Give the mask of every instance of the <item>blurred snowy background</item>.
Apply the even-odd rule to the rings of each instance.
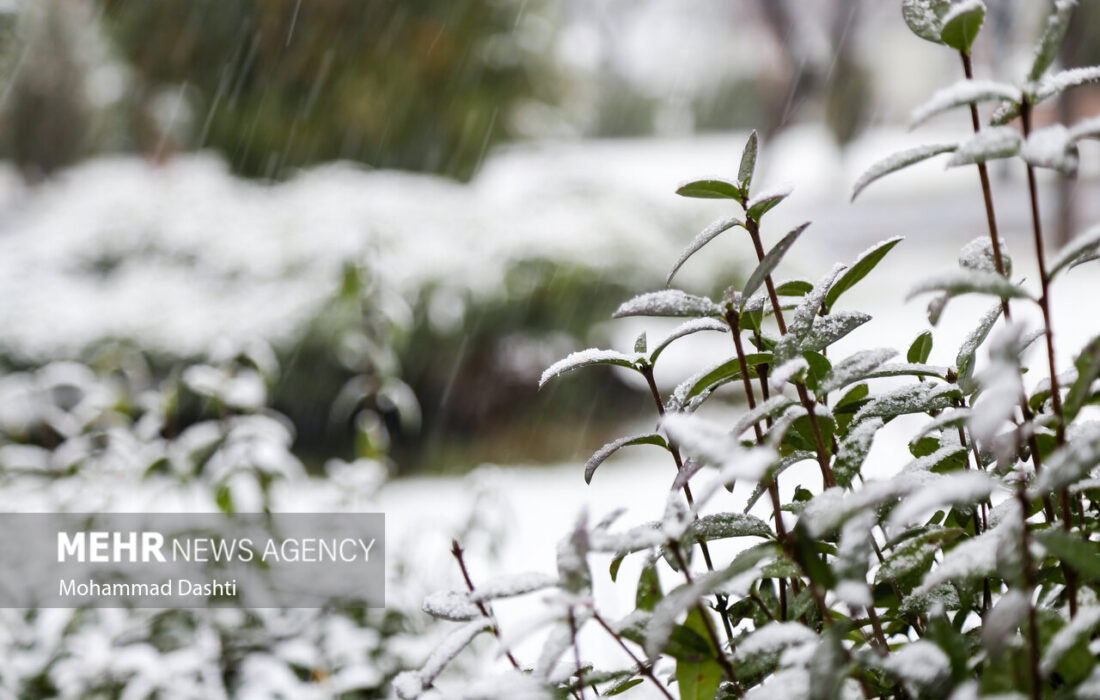
[[[475,571],[553,569],[553,543],[585,501],[600,515],[625,491],[639,508],[661,504],[670,469],[640,455],[611,461],[588,488],[581,478],[583,459],[625,427],[650,423],[642,387],[612,371],[568,379],[537,393],[538,374],[570,351],[594,345],[628,348],[640,331],[661,325],[606,321],[624,297],[659,286],[681,247],[727,206],[673,195],[678,183],[704,174],[732,175],[747,132],[759,128],[764,141],[757,182],[795,185],[789,203],[770,217],[767,239],[806,219],[815,221],[782,275],[811,279],[884,237],[908,238],[848,302],[876,316],[847,341],[905,348],[925,324],[924,308],[903,298],[922,270],[946,265],[986,226],[975,173],[928,163],[875,186],[851,206],[850,185],[870,163],[904,146],[956,138],[970,128],[964,113],[945,115],[913,135],[904,126],[909,110],[962,72],[950,53],[914,37],[902,23],[898,3],[867,0],[601,0],[3,0],[0,11],[0,507],[13,510],[385,510],[390,526],[390,604],[385,611],[4,611],[0,633],[0,697],[273,697],[385,697],[392,674],[421,662],[436,633],[418,610],[423,593],[459,581],[446,553],[451,536],[462,537]],[[977,75],[1012,80],[1024,70],[1046,2],[993,0],[975,56]],[[1084,143],[1077,180],[1044,179],[1043,210],[1060,240],[1099,218],[1100,148]],[[752,268],[745,242],[730,234],[685,266],[679,284],[695,293],[717,294]],[[1020,252],[1016,274],[1029,277],[1022,170],[993,168],[1002,233]],[[1100,0],[1082,0],[1061,62],[1067,67],[1100,63]],[[983,303],[958,302],[944,315],[931,361],[948,364]],[[670,350],[658,379],[666,388],[729,350],[719,341]],[[1036,116],[1071,121],[1100,112],[1100,92],[1085,87]],[[1100,279],[1084,266],[1057,293],[1091,299]],[[1067,352],[1097,330],[1054,319]]]

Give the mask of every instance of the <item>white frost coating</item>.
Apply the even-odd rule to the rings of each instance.
[[[813,326],[811,330],[802,341],[801,348],[806,351],[819,351],[848,334],[871,319],[868,314],[856,311],[837,311],[824,316],[819,316],[814,319]]]
[[[959,266],[971,270],[992,273],[997,272],[991,243],[988,237],[983,236],[974,239],[965,245],[960,251],[958,262]],[[1004,250],[1006,246],[1003,237],[1000,241],[1001,250]]]
[[[977,537],[970,538],[945,554],[942,562],[926,576],[915,592],[926,594],[936,587],[953,579],[968,579],[992,574],[996,570],[997,551],[1001,544],[1007,540],[1018,536],[1020,524],[1019,519],[1005,518],[998,524]]]
[[[539,572],[529,572],[525,573],[500,576],[479,585],[469,597],[472,602],[482,602],[502,598],[515,597],[553,586],[557,583],[557,577]]]
[[[709,317],[690,319],[678,326],[651,351],[650,360],[654,363],[656,359],[667,346],[677,339],[697,332],[708,331],[726,332],[730,328],[722,321]]]
[[[534,675],[546,679],[553,673],[558,661],[573,642],[573,631],[569,625],[564,622],[559,621],[552,625],[545,641],[534,669]]]
[[[868,480],[860,489],[847,494],[839,487],[829,488],[813,498],[801,514],[800,523],[805,523],[811,536],[820,537],[837,528],[854,515],[868,508],[875,508],[902,497],[934,479],[937,475],[926,472],[901,473],[889,480]]]
[[[1074,644],[1083,639],[1087,639],[1095,627],[1100,624],[1100,607],[1090,606],[1079,609],[1076,616],[1057,632],[1047,645],[1041,660],[1041,669],[1044,675],[1050,675],[1058,663]]]
[[[1079,480],[1087,477],[1093,467],[1100,463],[1100,423],[1090,421],[1075,425],[1075,432],[1067,442],[1052,456],[1040,475],[1035,489],[1038,494],[1046,493],[1066,487]]]
[[[807,360],[800,356],[787,361],[773,370],[768,379],[768,384],[772,391],[777,392],[781,391],[785,385],[791,382],[800,381],[805,375],[809,368]]]
[[[1014,589],[1004,594],[983,618],[981,636],[984,645],[992,654],[997,655],[1006,648],[1007,644],[1015,637],[1015,632],[1028,613],[1029,602],[1028,597],[1018,590]]]
[[[853,200],[868,186],[879,178],[931,157],[955,150],[958,144],[953,143],[949,144],[929,144],[902,151],[894,154],[875,163],[859,177],[853,187],[851,198]]]
[[[1056,273],[1074,262],[1086,254],[1094,252],[1100,245],[1100,226],[1096,226],[1077,236],[1062,248],[1052,259],[1048,267],[1048,275],[1053,278]]]
[[[445,667],[479,634],[488,629],[486,620],[477,620],[459,627],[450,633],[432,653],[417,674],[421,683],[421,689],[428,687]],[[411,680],[408,686],[412,686]]]
[[[424,600],[422,604],[422,611],[434,617],[454,621],[469,621],[482,617],[480,610],[470,599],[468,592],[444,590],[431,593]]]
[[[1053,169],[1066,174],[1071,174],[1077,170],[1078,162],[1078,156],[1069,132],[1066,127],[1060,124],[1056,124],[1044,128],[1033,130],[1021,147],[1021,156],[1032,166]]]
[[[801,623],[795,622],[771,622],[756,630],[738,643],[735,658],[740,661],[744,661],[758,655],[779,652],[788,647],[806,644],[815,644],[818,640],[816,633]]]
[[[876,349],[857,352],[834,364],[830,371],[821,382],[819,390],[824,393],[836,390],[865,377],[869,373],[892,358],[898,353],[892,349]]]
[[[983,0],[957,0],[944,15],[940,21],[942,26],[946,26],[952,21],[959,16],[979,9],[984,11],[985,7]]]
[[[908,644],[888,656],[883,663],[884,667],[904,680],[921,687],[931,686],[948,675],[950,671],[950,661],[946,654],[935,644],[923,640],[919,640]]]
[[[769,416],[773,416],[796,402],[782,395],[777,395],[771,397],[743,415],[738,420],[730,431],[730,435],[735,437],[739,436],[754,425]]]
[[[424,684],[418,672],[411,671],[404,671],[397,675],[392,682],[392,686],[398,697],[402,700],[416,700],[425,689]]]
[[[657,603],[647,625],[644,646],[647,655],[651,660],[657,658],[667,642],[679,616],[734,576],[728,568],[697,576],[691,584],[685,584],[671,591]]]
[[[557,696],[533,675],[514,670],[510,670],[504,674],[476,679],[466,679],[459,695],[455,696],[455,700],[551,700]]]
[[[667,539],[661,530],[659,523],[651,522],[630,528],[622,532],[615,533],[603,532],[593,532],[590,536],[590,551],[621,553],[638,551],[663,544]]]
[[[721,309],[710,299],[689,294],[678,289],[667,289],[642,294],[634,297],[621,304],[613,314],[614,318],[633,316],[671,316],[675,317],[690,316],[721,316]]]
[[[913,128],[940,112],[966,104],[992,100],[1005,100],[1017,103],[1022,99],[1021,91],[1013,85],[986,80],[963,80],[939,90],[927,101],[914,110],[910,115],[909,128]]]
[[[951,405],[951,396],[957,392],[956,388],[948,384],[941,384],[929,382],[905,385],[877,396],[859,410],[853,418],[853,422],[857,423],[872,417],[890,418],[900,415],[942,409]]]
[[[991,694],[980,694],[980,689],[977,681],[967,681],[964,683],[960,684],[950,696],[948,700],[1027,700],[1026,696],[1021,693],[1015,693],[1011,692]]]
[[[1100,666],[1095,666],[1088,676],[1074,690],[1077,700],[1100,700]]]
[[[1100,81],[1100,66],[1090,66],[1088,67],[1080,67],[1062,71],[1046,77],[1040,82],[1036,96],[1035,101],[1040,102],[1061,93],[1068,89],[1088,83]]]
[[[1015,351],[1019,346],[1023,333],[1023,327],[1017,323],[1011,323],[996,332],[990,342],[990,364],[977,378],[982,391],[973,405],[973,412],[968,424],[973,435],[980,445],[991,446],[1004,424],[1014,416],[1017,400],[1024,392]],[[1012,458],[1009,454],[997,454],[998,460],[1011,462]]]
[[[776,199],[783,199],[789,196],[793,190],[793,186],[789,183],[785,183],[759,192],[748,201],[745,206],[746,210],[751,210],[759,204],[766,201]]]
[[[681,539],[691,525],[694,519],[694,513],[685,501],[679,490],[670,491],[666,500],[666,506],[661,523],[661,529],[666,539],[677,540]]]
[[[798,305],[788,324],[788,334],[792,334],[800,340],[814,327],[816,319],[820,318],[819,313],[829,290],[837,279],[848,267],[844,264],[836,263],[814,286]]]
[[[720,466],[743,451],[735,438],[724,428],[715,422],[692,415],[680,413],[667,413],[660,419],[660,426],[681,449],[691,455],[714,465]]]
[[[745,700],[773,700],[780,698],[795,700],[808,697],[810,690],[811,677],[809,672],[803,668],[787,668],[777,672],[764,682],[754,687],[744,696]]]
[[[987,161],[993,159],[1009,157],[1018,154],[1023,139],[1015,128],[1005,126],[986,129],[972,137],[957,148],[947,164],[948,168],[957,166],[968,165]]]
[[[739,218],[731,216],[715,221],[698,234],[684,249],[666,278],[666,285],[670,283],[672,279],[680,268],[690,257],[704,246],[723,232],[735,226],[744,226],[743,222]]]
[[[972,414],[970,408],[953,408],[944,411],[924,425],[913,438],[912,442],[927,436],[933,432],[938,431],[964,423]]]
[[[925,292],[941,291],[953,296],[971,293],[981,293],[1008,298],[1030,298],[1025,290],[997,274],[972,270],[955,270],[930,277],[923,280],[911,289],[907,295],[906,301]]]
[[[849,431],[840,444],[834,470],[834,474],[845,482],[850,482],[857,474],[871,447],[876,433],[883,425],[883,421],[879,417],[857,422]]]
[[[966,453],[966,448],[960,443],[957,433],[949,431],[940,437],[940,447],[930,454],[916,458],[907,463],[902,469],[902,473],[912,473],[923,472],[927,473],[941,462],[953,456]]]
[[[729,459],[721,468],[716,478],[706,483],[695,492],[695,509],[700,509],[719,491],[738,480],[759,481],[764,475],[769,466],[777,459],[777,453],[768,447],[758,447],[751,450],[742,450],[735,456]]]
[[[623,366],[631,366],[645,356],[639,353],[627,354],[612,350],[605,350],[594,348],[584,350],[574,352],[550,366],[542,373],[539,383],[540,388],[551,379],[573,370],[596,364],[615,364]]]
[[[834,591],[837,599],[854,609],[860,609],[870,607],[873,602],[870,591],[866,582],[852,579],[846,579],[838,583]]]

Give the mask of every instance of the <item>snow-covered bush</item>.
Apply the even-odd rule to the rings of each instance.
[[[629,351],[591,349],[570,355],[544,371],[542,384],[579,368],[606,364],[637,373],[649,387],[658,419],[653,431],[616,440],[600,449],[583,468],[590,482],[608,456],[628,446],[649,445],[667,452],[673,467],[665,511],[650,523],[619,525],[623,510],[580,516],[557,550],[557,571],[477,581],[468,576],[457,543],[454,552],[467,585],[428,596],[424,611],[457,624],[420,670],[401,674],[393,683],[399,697],[595,697],[646,687],[654,698],[855,698],[1100,697],[1095,635],[1100,619],[1100,503],[1094,471],[1100,464],[1100,425],[1089,413],[1100,397],[1100,338],[1080,349],[1073,368],[1055,367],[1052,288],[1074,266],[1097,258],[1100,229],[1091,229],[1054,256],[1045,256],[1034,169],[1076,170],[1079,139],[1100,137],[1099,121],[1033,129],[1032,107],[1075,85],[1100,80],[1100,67],[1049,74],[1075,2],[1058,0],[1039,39],[1030,71],[1020,86],[972,79],[969,52],[985,14],[981,0],[904,0],[903,17],[916,34],[959,52],[968,79],[935,95],[912,115],[915,124],[948,109],[970,107],[974,133],[970,139],[907,151],[878,163],[856,183],[853,197],[877,178],[932,156],[952,152],[950,166],[978,164],[990,234],[963,246],[958,268],[929,276],[908,297],[932,295],[927,314],[933,328],[950,300],[971,293],[992,299],[950,366],[929,365],[934,330],[922,330],[902,358],[894,349],[865,348],[843,357],[829,348],[871,317],[844,307],[844,294],[874,269],[901,241],[892,237],[812,281],[772,279],[789,250],[808,229],[802,224],[764,248],[766,215],[790,193],[756,187],[757,137],[748,140],[735,178],[692,181],[678,189],[680,196],[728,200],[736,209],[692,239],[671,269],[667,282],[709,242],[723,233],[742,236],[760,261],[748,279],[716,300],[673,288],[646,293],[622,303],[614,316],[676,317],[683,323],[656,341],[643,333]],[[1017,284],[997,228],[985,163],[994,159],[1022,160],[1028,179],[1039,280]],[[699,333],[729,334],[732,356],[685,379],[666,397],[653,374],[665,348]],[[633,611],[622,618],[600,609],[593,592],[593,562],[610,557],[612,580],[626,558],[642,560]],[[482,633],[496,637],[502,674],[461,682],[446,690],[440,679],[446,665]],[[492,612],[494,601],[533,594],[540,608],[533,628],[512,632]],[[868,457],[875,442],[912,453],[907,466],[888,478],[872,478]],[[748,407],[733,421],[707,401],[728,387],[743,393]],[[618,659],[586,660],[594,635],[610,640]],[[545,629],[545,641],[538,654],[519,654],[515,641]],[[994,128],[982,128],[977,104],[995,102]],[[891,431],[924,417],[903,443],[889,443]],[[1039,366],[1027,365],[1032,343],[1044,346]],[[1019,319],[1037,308],[1041,324],[1033,329]],[[1024,385],[1025,371],[1044,380]],[[1003,125],[1019,116],[1019,129]]]

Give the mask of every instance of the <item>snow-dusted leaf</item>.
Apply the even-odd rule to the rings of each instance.
[[[933,43],[943,43],[941,36],[943,24],[943,18],[951,7],[951,2],[947,0],[902,0],[902,18],[908,26],[916,35]]]
[[[689,531],[694,538],[706,540],[722,539],[736,537],[752,536],[769,538],[774,537],[771,528],[762,520],[754,516],[735,512],[727,512],[702,516],[690,526]]]
[[[964,80],[939,90],[928,100],[914,110],[909,117],[909,127],[913,128],[939,113],[957,107],[991,100],[1019,102],[1022,97],[1021,91],[1011,84],[985,80]]]
[[[666,286],[670,284],[674,276],[686,261],[695,253],[712,240],[725,231],[736,226],[744,227],[744,223],[739,217],[729,216],[713,222],[694,238],[684,249],[666,278]]]
[[[469,595],[469,599],[475,603],[505,598],[516,597],[554,586],[558,583],[557,577],[539,572],[501,575],[482,583]]]
[[[874,370],[897,354],[893,349],[877,349],[859,351],[834,364],[831,370],[821,381],[818,388],[819,393],[823,394],[840,389],[850,384],[863,380]]]
[[[737,645],[735,657],[739,662],[745,662],[762,655],[775,655],[787,648],[792,646],[816,644],[818,640],[817,633],[799,622],[769,622],[745,636]]]
[[[896,153],[875,163],[859,177],[853,187],[851,202],[868,186],[877,180],[887,175],[940,154],[954,151],[958,144],[952,143],[950,144],[932,144],[919,146]]]
[[[812,329],[803,339],[801,345],[801,351],[820,352],[872,319],[868,314],[856,311],[835,311],[824,316],[819,316],[814,319]]]
[[[1100,246],[1100,225],[1090,229],[1074,238],[1053,256],[1048,266],[1048,278],[1053,279],[1062,270],[1073,265],[1078,260],[1088,255],[1095,253]]]
[[[431,686],[434,681],[442,671],[477,635],[490,629],[490,623],[485,619],[473,621],[454,629],[429,656],[427,660],[419,671],[415,672],[421,686],[419,690],[423,690]]]
[[[1077,170],[1079,158],[1078,150],[1067,128],[1060,124],[1056,124],[1032,131],[1021,147],[1020,153],[1024,160],[1032,166],[1052,169],[1066,175],[1073,175]]]
[[[887,420],[903,415],[943,410],[952,404],[953,399],[960,397],[960,391],[952,385],[929,382],[923,382],[897,388],[873,398],[858,411],[853,419],[853,423],[857,423],[868,418],[877,417]]]
[[[824,305],[826,312],[832,309],[837,299],[861,280],[874,269],[890,250],[904,238],[897,236],[877,243],[861,253],[848,269],[844,273],[830,288],[825,298]]]
[[[1006,592],[983,617],[981,635],[983,645],[994,660],[999,659],[1010,643],[1015,638],[1017,630],[1025,619],[1026,620],[1030,603],[1027,595],[1016,588]]]
[[[972,415],[972,410],[965,408],[958,408],[945,410],[923,426],[909,443],[912,445],[922,438],[934,432],[957,426],[964,425]]]
[[[742,200],[741,192],[736,184],[716,178],[688,182],[679,186],[675,193],[685,197],[700,198],[716,198]]]
[[[909,363],[926,363],[930,355],[933,345],[933,339],[931,331],[925,331],[918,335],[911,345],[907,353],[907,359]]]
[[[729,382],[740,379],[741,375],[739,359],[735,357],[704,370],[682,382],[674,391],[674,396],[681,405],[687,405],[692,399]],[[772,353],[753,353],[745,355],[745,362],[749,369],[750,378],[757,378],[757,366],[772,363]]]
[[[882,480],[868,479],[859,490],[848,492],[839,487],[829,488],[812,498],[800,516],[798,526],[803,527],[810,536],[818,538],[841,527],[847,520],[857,514],[872,508],[876,509],[891,504],[939,476],[925,472],[907,472]]]
[[[805,450],[796,450],[779,458],[766,469],[770,481],[775,479],[788,467],[799,462],[816,459],[816,453]],[[754,488],[747,500],[743,512],[748,513],[767,489],[766,482],[760,481]]]
[[[973,379],[974,364],[977,351],[1002,313],[1001,305],[997,304],[989,308],[978,321],[960,347],[956,359],[959,386],[966,394],[970,394],[978,388]]]
[[[660,425],[670,438],[681,450],[710,464],[720,466],[743,451],[738,442],[728,431],[716,423],[693,415],[679,414],[666,414],[661,418]]]
[[[943,366],[917,363],[888,363],[867,374],[867,379],[903,376],[947,378],[948,368]]]
[[[1035,47],[1032,64],[1027,77],[1027,81],[1034,82],[1039,80],[1056,59],[1071,19],[1073,10],[1077,4],[1077,0],[1055,0],[1054,10],[1048,17],[1042,34]]]
[[[645,357],[641,353],[628,354],[610,350],[603,350],[594,348],[572,353],[565,358],[553,364],[543,372],[539,382],[540,388],[550,380],[565,373],[581,368],[596,365],[613,365],[637,369],[636,363]]]
[[[788,186],[783,187],[761,192],[755,196],[746,203],[746,216],[756,221],[760,220],[762,216],[777,205],[791,193],[792,188]]]
[[[708,298],[692,295],[677,289],[667,289],[638,295],[620,305],[613,315],[613,319],[631,316],[669,316],[674,317],[697,316],[711,316],[722,317],[721,308]]]
[[[650,353],[649,358],[651,364],[655,364],[659,356],[672,342],[686,336],[703,331],[727,332],[729,328],[724,321],[712,318],[706,317],[689,320],[678,326],[655,346]]]
[[[764,284],[765,278],[772,273],[789,249],[805,229],[809,226],[809,221],[798,226],[787,234],[769,250],[750,276],[742,292],[741,310],[743,311],[747,300]]]
[[[833,468],[834,477],[837,484],[843,487],[847,487],[851,485],[856,475],[860,473],[860,469],[869,451],[875,435],[883,425],[882,418],[872,418],[855,424],[841,442]]]
[[[1047,644],[1043,654],[1040,667],[1043,674],[1048,677],[1053,673],[1058,664],[1074,645],[1082,641],[1088,640],[1092,633],[1100,623],[1100,607],[1093,606],[1079,608],[1076,616],[1056,633]]]
[[[892,511],[888,523],[891,528],[898,528],[908,525],[921,515],[931,510],[946,506],[956,507],[970,505],[988,498],[993,492],[996,482],[984,472],[971,470],[963,470],[944,475],[918,491],[910,495],[897,507]]]
[[[968,270],[958,270],[940,274],[926,279],[912,288],[905,299],[909,300],[922,293],[935,292],[943,292],[952,297],[973,293],[990,295],[1002,298],[1016,298],[1031,299],[1030,295],[1021,287],[995,273],[986,273]]]
[[[422,611],[436,618],[454,621],[469,621],[482,617],[481,611],[470,599],[468,592],[444,590],[435,592],[427,596],[422,603]]]
[[[916,593],[928,593],[943,584],[954,581],[967,581],[979,579],[995,573],[997,569],[998,553],[1004,543],[1014,546],[1018,540],[1020,527],[1020,518],[1005,517],[995,526],[977,536],[966,539],[945,554],[940,564],[927,574]]]
[[[980,132],[967,141],[959,145],[947,163],[948,168],[986,162],[990,160],[1007,158],[1017,155],[1020,151],[1022,143],[1022,136],[1013,127],[993,127]]]
[[[980,29],[984,20],[986,8],[982,0],[957,0],[951,7],[941,20],[942,27],[940,37],[944,44],[964,53],[970,53],[970,48]]]
[[[781,338],[774,351],[776,364],[780,366],[798,357],[801,351],[802,343],[815,324],[825,300],[828,291],[846,267],[837,263],[799,303],[788,322],[786,334]]]
[[[773,418],[786,410],[789,406],[794,405],[794,401],[782,395],[771,396],[768,400],[758,403],[755,408],[748,411],[739,418],[730,431],[732,436],[739,436],[754,425],[765,419]]]
[[[739,166],[738,175],[738,182],[744,195],[748,196],[756,164],[758,149],[758,135],[755,128],[750,134],[743,150]]]
[[[1100,336],[1088,343],[1082,350],[1075,361],[1076,376],[1072,383],[1063,403],[1063,411],[1064,419],[1067,423],[1071,423],[1081,409],[1089,400],[1093,393],[1093,385],[1100,376]],[[1049,393],[1049,382],[1047,388]]]
[[[1038,89],[1032,101],[1037,104],[1072,88],[1086,84],[1100,81],[1100,66],[1089,66],[1069,69],[1047,76],[1040,81]]]
[[[991,241],[986,235],[974,239],[961,248],[959,255],[958,262],[960,268],[982,272],[994,273],[998,272],[996,257]],[[1003,252],[1005,244],[1002,238],[1000,242],[1002,271],[1005,276],[1011,276],[1012,262],[1010,257]]]
[[[603,462],[620,449],[627,446],[649,444],[667,448],[667,444],[664,438],[657,434],[645,434],[620,438],[606,444],[590,457],[585,464],[584,476],[586,483],[590,483],[595,472]]]
[[[946,544],[962,535],[963,531],[958,528],[946,528],[938,526],[930,526],[894,545],[876,573],[876,582],[881,582],[898,579],[920,571],[926,570],[934,559],[936,553]]]

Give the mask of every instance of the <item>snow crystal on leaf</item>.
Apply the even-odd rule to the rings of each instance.
[[[423,601],[422,610],[434,617],[454,621],[468,621],[476,619],[482,616],[478,607],[472,602],[467,592],[451,591],[437,591],[427,596]]]
[[[1051,279],[1062,269],[1073,264],[1073,263],[1087,254],[1095,252],[1100,245],[1100,227],[1094,227],[1075,237],[1056,254],[1048,266],[1048,275]]]
[[[1074,426],[1077,430],[1066,443],[1053,454],[1039,476],[1035,490],[1042,495],[1071,485],[1076,482],[1089,476],[1091,470],[1100,463],[1100,423],[1091,422]]]
[[[964,246],[960,251],[958,262],[960,267],[981,272],[997,273],[992,243],[988,237],[983,236],[974,239]],[[1002,261],[1005,265],[1005,275],[1011,274],[1011,263],[1002,251]],[[1000,243],[1001,251],[1005,249],[1005,242],[1001,238]]]
[[[1076,616],[1056,633],[1048,643],[1042,657],[1041,668],[1043,674],[1048,676],[1053,673],[1060,660],[1077,642],[1088,638],[1100,622],[1100,607],[1092,606],[1079,609]]]
[[[453,630],[431,654],[417,674],[421,683],[421,689],[429,687],[439,674],[477,635],[490,629],[486,620],[476,620]],[[406,687],[413,688],[413,682],[408,679]]]
[[[964,143],[960,144],[947,164],[947,168],[979,163],[994,159],[1006,158],[1016,155],[1020,150],[1022,138],[1017,130],[1011,127],[994,127],[982,131]]]
[[[856,311],[836,311],[824,316],[819,316],[814,319],[813,326],[809,333],[803,338],[801,345],[803,351],[819,352],[850,333],[857,328],[871,320],[871,316],[865,313]]]
[[[1055,0],[1054,10],[1048,17],[1042,34],[1035,47],[1031,69],[1028,75],[1028,80],[1032,82],[1038,81],[1055,60],[1064,38],[1073,10],[1077,4],[1077,0]]]
[[[809,697],[811,677],[809,672],[802,668],[789,668],[780,670],[761,684],[754,687],[744,696],[745,700],[774,700],[778,698],[793,700],[799,700]]]
[[[685,262],[695,253],[712,240],[725,231],[736,226],[744,226],[744,222],[740,218],[731,216],[717,220],[711,224],[695,237],[683,251],[666,278],[666,286],[671,283],[672,279]]]
[[[995,526],[978,536],[966,540],[945,554],[943,560],[937,567],[927,574],[916,592],[927,593],[940,585],[956,579],[965,580],[987,576],[995,572],[999,547],[1010,538],[1018,537],[1020,524],[1019,519],[1005,518]]]
[[[853,187],[851,198],[853,201],[865,188],[878,179],[910,165],[946,152],[954,151],[958,144],[933,144],[921,146],[896,153],[874,164],[860,176]]]
[[[802,512],[799,523],[805,525],[812,536],[821,537],[843,525],[848,519],[865,510],[878,507],[893,502],[934,479],[937,475],[925,472],[901,473],[889,479],[879,480],[869,480],[858,490],[846,494],[839,486],[828,489],[813,498]]]
[[[888,522],[891,527],[899,527],[911,524],[920,514],[945,506],[954,506],[969,505],[989,497],[996,485],[994,481],[983,472],[966,470],[944,475],[920,490],[910,495],[892,512]]]
[[[1074,68],[1059,72],[1042,79],[1036,92],[1035,102],[1041,102],[1074,87],[1093,82],[1100,81],[1100,66],[1091,66]]]
[[[1069,176],[1076,172],[1079,160],[1077,150],[1066,127],[1059,123],[1051,126],[1035,130],[1028,137],[1021,149],[1021,155],[1031,166],[1053,169]]]
[[[956,107],[972,103],[994,100],[1005,100],[1018,103],[1023,95],[1019,89],[1009,84],[985,80],[962,80],[950,86],[940,89],[928,100],[911,113],[908,127],[913,128],[940,112]]]
[[[1027,596],[1019,590],[1014,589],[1006,592],[983,618],[981,633],[983,644],[990,653],[996,658],[1004,651],[1010,641],[1014,638],[1017,629],[1028,613],[1029,601]]]
[[[819,391],[825,393],[840,389],[849,384],[864,378],[871,372],[897,354],[895,350],[889,349],[876,349],[859,351],[834,364],[831,370],[820,382]]]
[[[799,622],[770,622],[752,632],[737,644],[735,658],[741,662],[762,654],[777,653],[788,647],[805,644],[816,644],[817,636],[815,632]]]
[[[772,391],[779,392],[789,383],[803,381],[806,373],[810,366],[804,357],[798,356],[786,361],[774,369],[768,378],[768,384]]]
[[[679,413],[664,414],[660,421],[660,426],[682,450],[713,465],[721,466],[743,450],[736,439],[724,428],[716,423],[696,416]]]
[[[870,591],[866,582],[850,579],[846,579],[838,583],[834,591],[837,599],[853,608],[865,608],[871,606],[873,602]]]
[[[980,293],[1007,298],[1030,298],[1027,292],[1017,285],[995,273],[981,272],[969,270],[958,270],[932,276],[913,287],[907,296],[907,300],[925,292],[940,291],[946,292],[950,296],[957,296],[972,293]]]
[[[772,417],[780,413],[788,407],[794,405],[794,401],[782,395],[776,395],[761,403],[741,416],[730,431],[731,436],[739,436],[754,425],[768,417]]]
[[[729,328],[724,321],[712,318],[707,317],[692,319],[683,323],[676,328],[658,344],[650,353],[650,363],[655,363],[659,355],[674,341],[682,337],[701,331],[710,331],[727,332]]]
[[[469,595],[469,599],[474,603],[503,598],[515,597],[556,585],[557,578],[547,574],[536,572],[515,574],[500,576],[481,584]]]
[[[952,406],[952,400],[959,395],[958,389],[948,384],[940,384],[929,382],[923,382],[904,386],[879,395],[863,406],[853,418],[853,423],[858,423],[868,418],[876,417],[890,419],[900,415],[940,410]]]
[[[883,421],[879,418],[871,418],[857,423],[849,431],[840,444],[833,470],[838,484],[845,487],[850,485],[857,474],[871,447],[875,434],[883,425]]]
[[[637,362],[645,357],[640,353],[627,354],[612,350],[590,349],[574,352],[550,366],[542,374],[539,383],[540,388],[548,381],[567,372],[584,367],[600,364],[608,364],[627,367],[634,367]]]
[[[722,316],[721,309],[710,299],[689,294],[680,290],[667,289],[639,295],[623,303],[613,314],[614,318],[633,316],[670,316],[674,317],[693,316]]]
[[[905,645],[888,656],[882,663],[887,669],[901,678],[922,688],[928,688],[947,678],[950,673],[950,661],[946,654],[935,644],[923,640],[919,640]]]

